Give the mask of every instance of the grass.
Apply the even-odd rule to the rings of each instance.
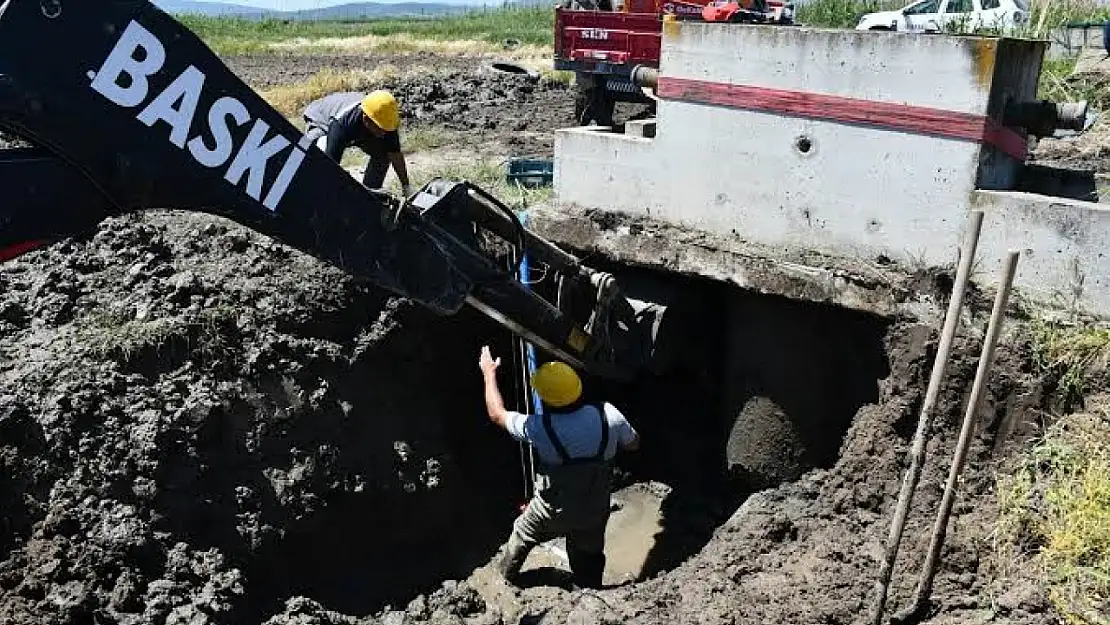
[[[1072,75],[1077,65],[1078,57],[1044,60],[1038,97],[1055,101],[1075,101],[1086,100],[1094,109],[1102,111],[1110,109],[1110,82],[1100,76],[1081,75]]]
[[[1005,576],[1020,574],[1036,576],[1047,588],[1048,599],[1068,625],[1110,625],[1110,395],[1100,395],[1091,399],[1091,409],[1063,417],[1047,430],[1041,440],[1018,464],[1015,469],[1000,476],[998,483],[1000,513],[995,532],[998,561],[1005,563],[1000,572]]]
[[[1044,593],[1062,622],[1068,625],[1110,625],[1110,327],[1050,321],[1035,317],[1032,323],[1034,364],[1043,372],[1059,378],[1058,392],[1081,409],[1068,412],[1044,429],[1030,449],[1008,463],[996,480],[998,515],[993,529],[995,586],[1001,594],[1023,583],[1035,583]]]
[[[550,56],[550,47],[531,45],[506,46],[485,41],[468,39],[450,40],[425,39],[408,33],[399,33],[388,35],[367,35],[346,37],[320,38],[303,37],[267,44],[267,51],[280,52],[351,54],[351,53],[396,55],[418,53],[429,53],[441,56],[476,56],[496,54],[507,59],[532,59]]]
[[[1033,333],[1034,361],[1042,370],[1055,376],[1059,379],[1058,389],[1067,405],[1078,403],[1087,395],[1105,389],[1110,389],[1110,328],[1092,325],[1082,326],[1042,320],[1035,320],[1031,326]]]
[[[203,359],[213,359],[225,349],[219,327],[234,321],[235,315],[234,310],[219,307],[203,310],[196,314],[190,313],[173,316],[138,319],[131,318],[121,310],[105,308],[91,314],[82,326],[82,344],[87,346],[93,356],[105,360],[113,360],[129,364],[148,358],[165,358],[174,353],[179,357],[183,351]]]
[[[909,0],[902,2],[887,0],[812,0],[797,7],[796,11],[796,21],[807,26],[826,28],[854,28],[864,14],[873,12],[897,9],[908,4]]]
[[[483,50],[498,50],[506,40],[514,40],[520,44],[550,48],[553,39],[554,13],[549,6],[477,10],[457,15],[432,18],[389,18],[354,21],[289,21],[273,19],[255,21],[236,18],[181,15],[176,18],[199,36],[219,54],[236,54],[262,52],[288,46],[293,42],[334,42],[348,38],[362,38],[364,45],[379,45],[383,51],[412,51],[435,47],[426,42],[438,42],[441,48],[450,44],[459,47],[459,42],[480,42]]]
[[[414,189],[419,188],[434,178],[443,178],[451,180],[466,180],[482,188],[514,210],[520,210],[550,200],[553,190],[551,186],[532,189],[524,188],[505,180],[506,171],[505,162],[494,159],[483,159],[465,164],[449,164],[410,172]],[[386,189],[398,194],[401,189],[391,171],[387,179]]]
[[[406,154],[410,154],[428,150],[433,150],[464,142],[462,138],[453,133],[438,127],[419,126],[408,130],[402,133],[402,149]]]

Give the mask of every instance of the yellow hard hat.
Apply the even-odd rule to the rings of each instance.
[[[537,368],[532,377],[532,385],[544,403],[554,407],[563,407],[574,403],[580,397],[582,390],[582,383],[577,373],[567,364],[560,362],[548,362]]]
[[[378,90],[370,93],[363,100],[361,106],[362,111],[381,128],[387,132],[397,130],[400,124],[399,106],[396,99],[390,92],[383,90]]]

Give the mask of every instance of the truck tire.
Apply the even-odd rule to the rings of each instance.
[[[525,77],[531,81],[538,81],[541,77],[540,73],[535,71],[530,70],[512,61],[500,60],[486,63],[481,66],[480,73],[487,75],[512,75]]]

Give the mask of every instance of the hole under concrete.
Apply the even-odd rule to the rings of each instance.
[[[656,367],[627,383],[585,376],[588,400],[612,402],[628,417],[643,437],[642,450],[618,456],[618,499],[630,497],[633,505],[645,507],[644,493],[658,498],[658,529],[643,548],[633,579],[643,579],[676,566],[699,550],[753,491],[796,479],[809,469],[831,467],[837,458],[840,445],[859,408],[879,400],[879,381],[890,373],[883,340],[890,322],[881,317],[833,306],[744,291],[732,285],[706,279],[606,264],[593,258],[592,266],[612,272],[625,282],[661,286],[672,294],[656,345]]]
[[[260,545],[248,551],[225,548],[237,539],[201,530],[190,542],[222,545],[243,568],[254,616],[273,614],[287,598],[301,594],[343,614],[368,615],[387,605],[399,606],[438,587],[443,580],[464,578],[490,561],[509,531],[525,493],[518,444],[486,420],[477,363],[478,349],[488,343],[503,357],[502,391],[510,398],[516,372],[508,371],[514,341],[506,330],[467,308],[453,319],[416,314],[405,332],[397,332],[342,371],[305,371],[303,375],[323,377],[352,405],[347,418],[298,425],[309,430],[273,434],[332,448],[334,473],[317,473],[314,480],[351,479],[355,475],[389,475],[398,461],[395,440],[409,440],[417,450],[441,452],[437,486],[340,488],[324,483],[301,485],[297,496],[310,499],[301,518],[271,517],[279,527],[259,528]],[[588,398],[612,402],[628,416],[644,438],[641,451],[620,456],[616,467],[618,496],[628,506],[641,506],[642,544],[609,546],[632,552],[624,554],[625,581],[639,580],[673,568],[698,551],[755,488],[795,478],[808,467],[829,467],[858,408],[878,399],[878,381],[888,374],[883,342],[885,320],[844,309],[745,292],[719,282],[614,266],[617,275],[667,284],[679,293],[660,332],[660,367],[625,383],[585,376]],[[206,488],[220,505],[203,523],[194,517],[189,527],[236,527],[234,499],[239,495],[213,483]],[[229,413],[215,438],[226,441],[216,453],[229,463],[227,471],[255,471],[236,465],[235,416]],[[276,439],[262,442],[292,456],[304,452]],[[203,458],[214,480],[225,474],[218,458]],[[281,504],[265,500],[257,505],[282,510]],[[271,394],[280,395],[281,380],[273,380]]]

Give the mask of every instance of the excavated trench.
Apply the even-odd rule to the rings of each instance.
[[[651,270],[602,265],[597,266],[670,293],[669,310],[657,337],[656,369],[627,384],[589,378],[587,385],[595,398],[613,402],[631,419],[645,440],[641,452],[622,456],[619,465],[627,482],[658,482],[671,487],[661,503],[661,528],[650,547],[640,578],[673,568],[698,551],[751,492],[793,480],[809,469],[831,467],[838,457],[840,445],[859,408],[879,400],[879,381],[890,373],[883,341],[889,322],[880,317],[836,307],[749,292],[710,280],[674,276]]]
[[[853,417],[861,405],[878,400],[877,382],[888,373],[882,342],[886,321],[846,310],[744,292],[713,282],[638,272],[637,280],[666,281],[680,295],[659,335],[666,358],[660,369],[626,384],[586,377],[588,398],[612,402],[626,414],[644,438],[642,451],[621,456],[617,467],[619,488],[647,482],[669,486],[660,498],[659,529],[641,548],[645,554],[637,579],[673,568],[699,550],[753,489],[796,478],[807,468],[831,466]],[[387,604],[400,607],[419,594],[432,591],[445,579],[460,579],[487,562],[501,544],[523,498],[524,486],[518,445],[486,421],[476,364],[479,347],[488,342],[503,359],[502,391],[511,402],[519,372],[512,370],[513,337],[487,319],[469,310],[455,318],[440,321],[424,340],[435,342],[438,359],[427,361],[422,380],[435,386],[426,388],[451,406],[442,426],[447,462],[440,492],[399,492],[383,498],[352,494],[324,502],[308,523],[298,524],[273,549],[257,552],[249,569],[252,595],[271,598],[258,612],[272,612],[284,598],[303,594],[342,614],[368,614]],[[351,386],[342,394],[354,398],[353,421],[357,422],[360,405],[373,406],[373,393],[356,387],[364,380],[389,370],[389,363],[370,358],[342,376]],[[342,433],[347,445],[388,446],[355,430]],[[401,345],[380,347],[375,353],[404,353]],[[413,383],[400,378],[373,385]],[[372,406],[379,419],[382,407]]]

